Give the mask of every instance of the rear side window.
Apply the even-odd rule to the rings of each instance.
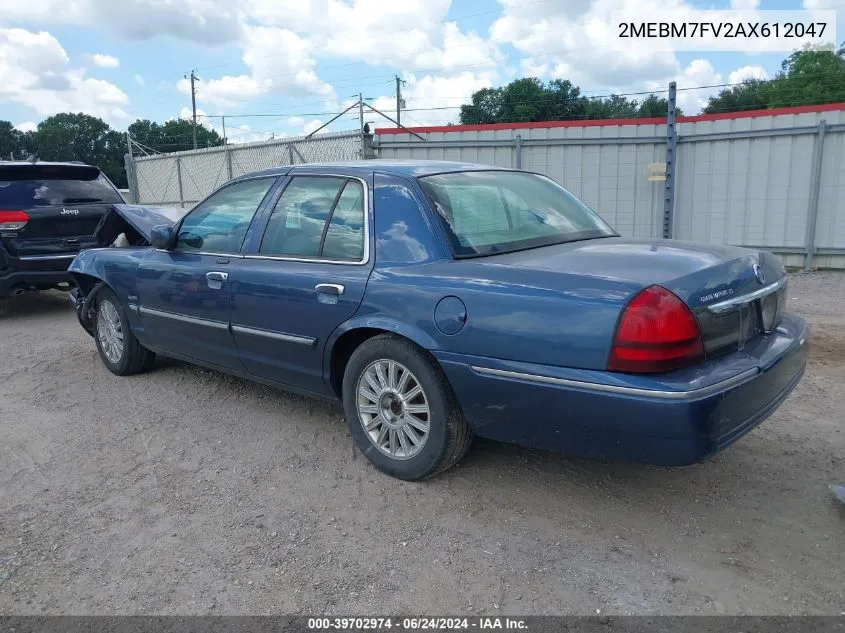
[[[364,194],[362,185],[356,181],[333,177],[307,177],[295,177],[283,192],[272,213],[263,237],[259,251],[262,255],[313,258],[346,261],[358,261],[364,256]]]
[[[0,204],[4,208],[15,208],[24,209],[48,206],[59,206],[68,204],[103,203],[117,204],[124,202],[119,194],[97,168],[33,167],[0,167]]]

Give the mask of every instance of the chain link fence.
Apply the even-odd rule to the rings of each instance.
[[[237,144],[177,153],[148,156],[127,156],[127,169],[131,199],[138,204],[190,207],[230,179],[245,174],[275,167],[298,164],[361,159],[363,134],[358,130],[349,132],[329,133],[307,137],[294,137],[262,142]]]

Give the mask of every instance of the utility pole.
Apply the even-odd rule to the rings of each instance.
[[[195,82],[200,80],[195,74],[195,70],[191,70],[190,75],[185,75],[185,78],[190,78],[191,84],[191,97],[192,103],[193,125],[193,149],[197,150],[197,125],[196,102],[196,98]]]
[[[401,95],[401,85],[404,85],[406,82],[397,75],[395,76],[396,83],[396,113],[397,127],[401,127],[401,112],[403,101]]]
[[[358,105],[359,111],[360,136],[361,148],[361,158],[364,159],[364,103],[362,93],[359,93]]]

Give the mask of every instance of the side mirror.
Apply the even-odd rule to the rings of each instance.
[[[150,232],[150,241],[153,246],[158,249],[169,250],[175,245],[175,241],[176,235],[173,227],[168,225],[157,225],[152,228]]]

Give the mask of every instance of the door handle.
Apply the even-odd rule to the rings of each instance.
[[[334,295],[338,296],[343,294],[345,289],[343,285],[339,284],[326,283],[316,284],[315,289],[318,293],[322,293]]]
[[[206,276],[208,287],[214,290],[218,290],[222,289],[223,282],[227,280],[228,276],[226,272],[213,271],[206,273]]]

